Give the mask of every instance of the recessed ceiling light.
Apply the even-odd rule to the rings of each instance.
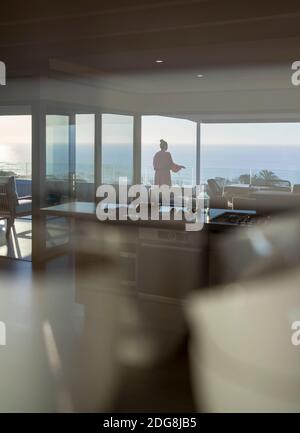
[[[202,74],[197,74],[197,78],[203,78],[205,76]]]
[[[154,62],[159,63],[163,63],[163,60],[162,59],[158,59]]]

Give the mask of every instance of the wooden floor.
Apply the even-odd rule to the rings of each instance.
[[[15,221],[15,225],[17,236],[16,240],[13,235],[11,235],[8,242],[5,236],[5,232],[3,224],[0,227],[0,256],[14,258],[23,259],[21,260],[31,261],[32,247],[32,223],[31,219],[27,218],[19,218]]]
[[[0,411],[19,411],[32,412],[49,411],[54,412],[109,411],[124,412],[129,411],[190,412],[195,410],[191,388],[187,353],[185,341],[177,352],[160,364],[150,367],[133,367],[106,358],[113,343],[110,322],[111,315],[107,315],[107,306],[103,311],[103,300],[91,292],[82,305],[77,299],[76,279],[74,275],[72,258],[66,257],[50,262],[44,275],[34,275],[30,263],[0,257],[0,321],[6,322],[7,332],[7,347],[0,347],[0,380],[1,386]],[[114,393],[110,395],[108,379],[114,383]],[[113,364],[116,371],[111,371]],[[97,310],[101,316],[97,318]]]
[[[153,367],[143,368],[136,368],[123,366],[123,380],[115,401],[114,410],[118,412],[154,412],[175,413],[184,412],[186,413],[195,412],[195,406],[191,388],[189,364],[186,341],[172,357],[161,364]]]

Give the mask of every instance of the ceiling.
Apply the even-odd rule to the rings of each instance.
[[[210,92],[250,90],[262,90],[289,89],[293,88],[291,81],[291,63],[287,62],[283,62],[276,64],[265,64],[210,67],[201,65],[197,67],[191,67],[183,69],[169,69],[166,59],[163,64],[158,64],[154,70],[146,70],[106,72],[95,68],[84,68],[78,64],[53,59],[50,63],[50,68],[54,76],[58,76],[62,79],[66,79],[72,77],[85,84],[110,89],[115,89],[121,91],[130,93],[153,94],[183,93],[196,92]]]
[[[0,59],[6,62],[8,77],[40,76],[61,73],[86,80],[93,84],[122,89],[126,91],[157,93],[180,91],[186,92],[249,89],[256,88],[284,88],[290,86],[290,63],[299,57],[300,35],[300,2],[292,0],[279,1],[203,0],[90,0],[41,2],[28,0],[20,2],[13,1],[1,4],[0,27]],[[156,63],[156,59],[164,59],[163,63]],[[203,74],[204,78],[197,78],[197,74]]]

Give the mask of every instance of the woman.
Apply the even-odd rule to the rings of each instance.
[[[154,184],[159,186],[164,185],[172,186],[171,175],[170,171],[175,172],[175,173],[186,168],[182,165],[178,165],[173,162],[170,152],[167,152],[168,144],[165,140],[161,139],[160,142],[160,146],[161,150],[156,153],[153,159],[153,165],[155,172],[155,177]]]

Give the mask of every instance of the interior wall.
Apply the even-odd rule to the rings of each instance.
[[[277,90],[260,90],[221,92],[183,93],[161,94],[147,94],[144,99],[145,103],[141,104],[140,110],[146,114],[158,114],[191,115],[198,115],[198,120],[216,120],[221,119],[225,120],[234,119],[267,119],[271,120],[273,118],[295,119],[299,118],[300,108],[300,94],[298,89],[281,89]]]
[[[23,105],[29,105],[35,102],[43,101],[93,107],[98,110],[110,112],[172,115],[182,117],[188,117],[195,120],[212,121],[222,120],[226,121],[261,120],[265,121],[272,120],[299,120],[300,106],[300,89],[292,86],[286,89],[215,91],[159,93],[136,93],[123,90],[84,84],[74,80],[52,79],[44,78],[40,79],[9,79],[7,86],[2,87],[0,92],[2,111],[6,109],[3,106],[14,106]]]

